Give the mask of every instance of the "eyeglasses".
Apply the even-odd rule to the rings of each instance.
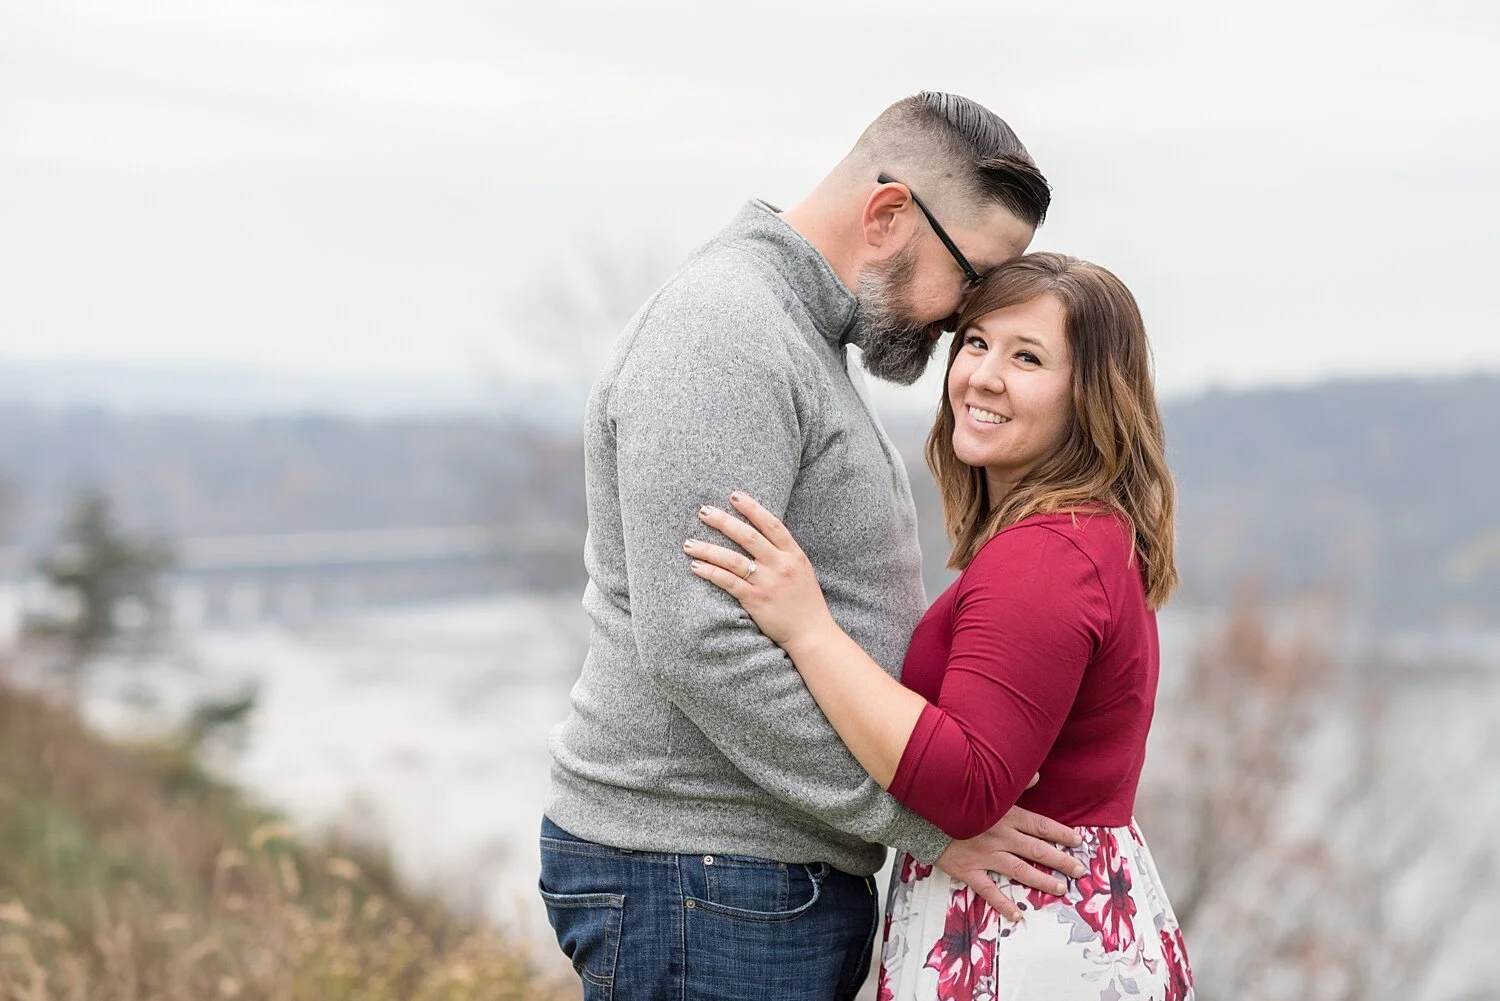
[[[964,292],[971,291],[984,281],[986,277],[974,269],[920,198],[907,185],[907,189],[913,201],[929,223],[935,233],[960,267],[965,277]],[[895,183],[902,183],[884,173],[878,175],[877,182],[882,184]]]

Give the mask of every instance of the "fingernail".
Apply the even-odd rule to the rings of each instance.
[[[696,572],[703,570],[705,565],[702,562],[694,560],[691,564],[691,569]]]
[[[730,494],[730,499],[735,502],[743,501],[744,495],[738,492],[734,492]]]
[[[684,549],[690,550],[697,545],[697,540],[689,539],[684,542]]]
[[[701,507],[700,506],[699,515],[702,516],[707,516],[711,509],[706,505]]]
[[[1066,882],[1058,881],[1054,885],[1054,893],[1060,896],[1066,894],[1067,890]]]
[[[1086,867],[1080,863],[1074,865],[1072,872],[1073,878],[1080,878],[1087,873],[1087,867]]]

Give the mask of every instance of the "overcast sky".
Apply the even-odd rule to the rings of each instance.
[[[977,98],[1011,121],[1055,186],[1054,212],[1033,246],[1085,255],[1118,272],[1142,301],[1165,391],[1367,374],[1500,370],[1500,3],[1446,0],[1401,4],[1267,0],[1251,4],[1074,2],[1066,5],[974,3],[515,3],[148,0],[0,0],[0,358],[228,364],[335,373],[465,374],[481,368],[529,378],[559,367],[588,375],[591,355],[534,316],[539,296],[595,280],[597,258],[653,275],[719,228],[749,196],[789,205],[811,188],[885,104],[926,87]]]

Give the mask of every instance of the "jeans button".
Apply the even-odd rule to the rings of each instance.
[[[714,864],[714,857],[711,855],[705,855],[703,858],[703,865],[710,866]]]

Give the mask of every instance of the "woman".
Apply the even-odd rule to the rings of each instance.
[[[1016,803],[1074,826],[1084,842],[1073,854],[1089,868],[1061,897],[1043,896],[1002,878],[1002,888],[1024,913],[1019,923],[1005,919],[970,889],[903,853],[896,861],[881,967],[881,999],[1180,999],[1192,997],[1192,981],[1178,925],[1131,813],[1154,705],[1159,660],[1155,613],[1175,587],[1173,499],[1143,322],[1132,295],[1114,275],[1096,265],[1041,252],[997,269],[965,306],[950,354],[947,385],[926,450],[941,490],[957,581],[932,605],[914,633],[899,683],[887,676],[832,620],[808,561],[780,522],[752,499],[737,493],[730,501],[750,524],[710,507],[699,515],[749,554],[689,539],[693,572],[730,592],[791,659],[828,719],[866,770],[898,799],[957,839],[982,832]]]

